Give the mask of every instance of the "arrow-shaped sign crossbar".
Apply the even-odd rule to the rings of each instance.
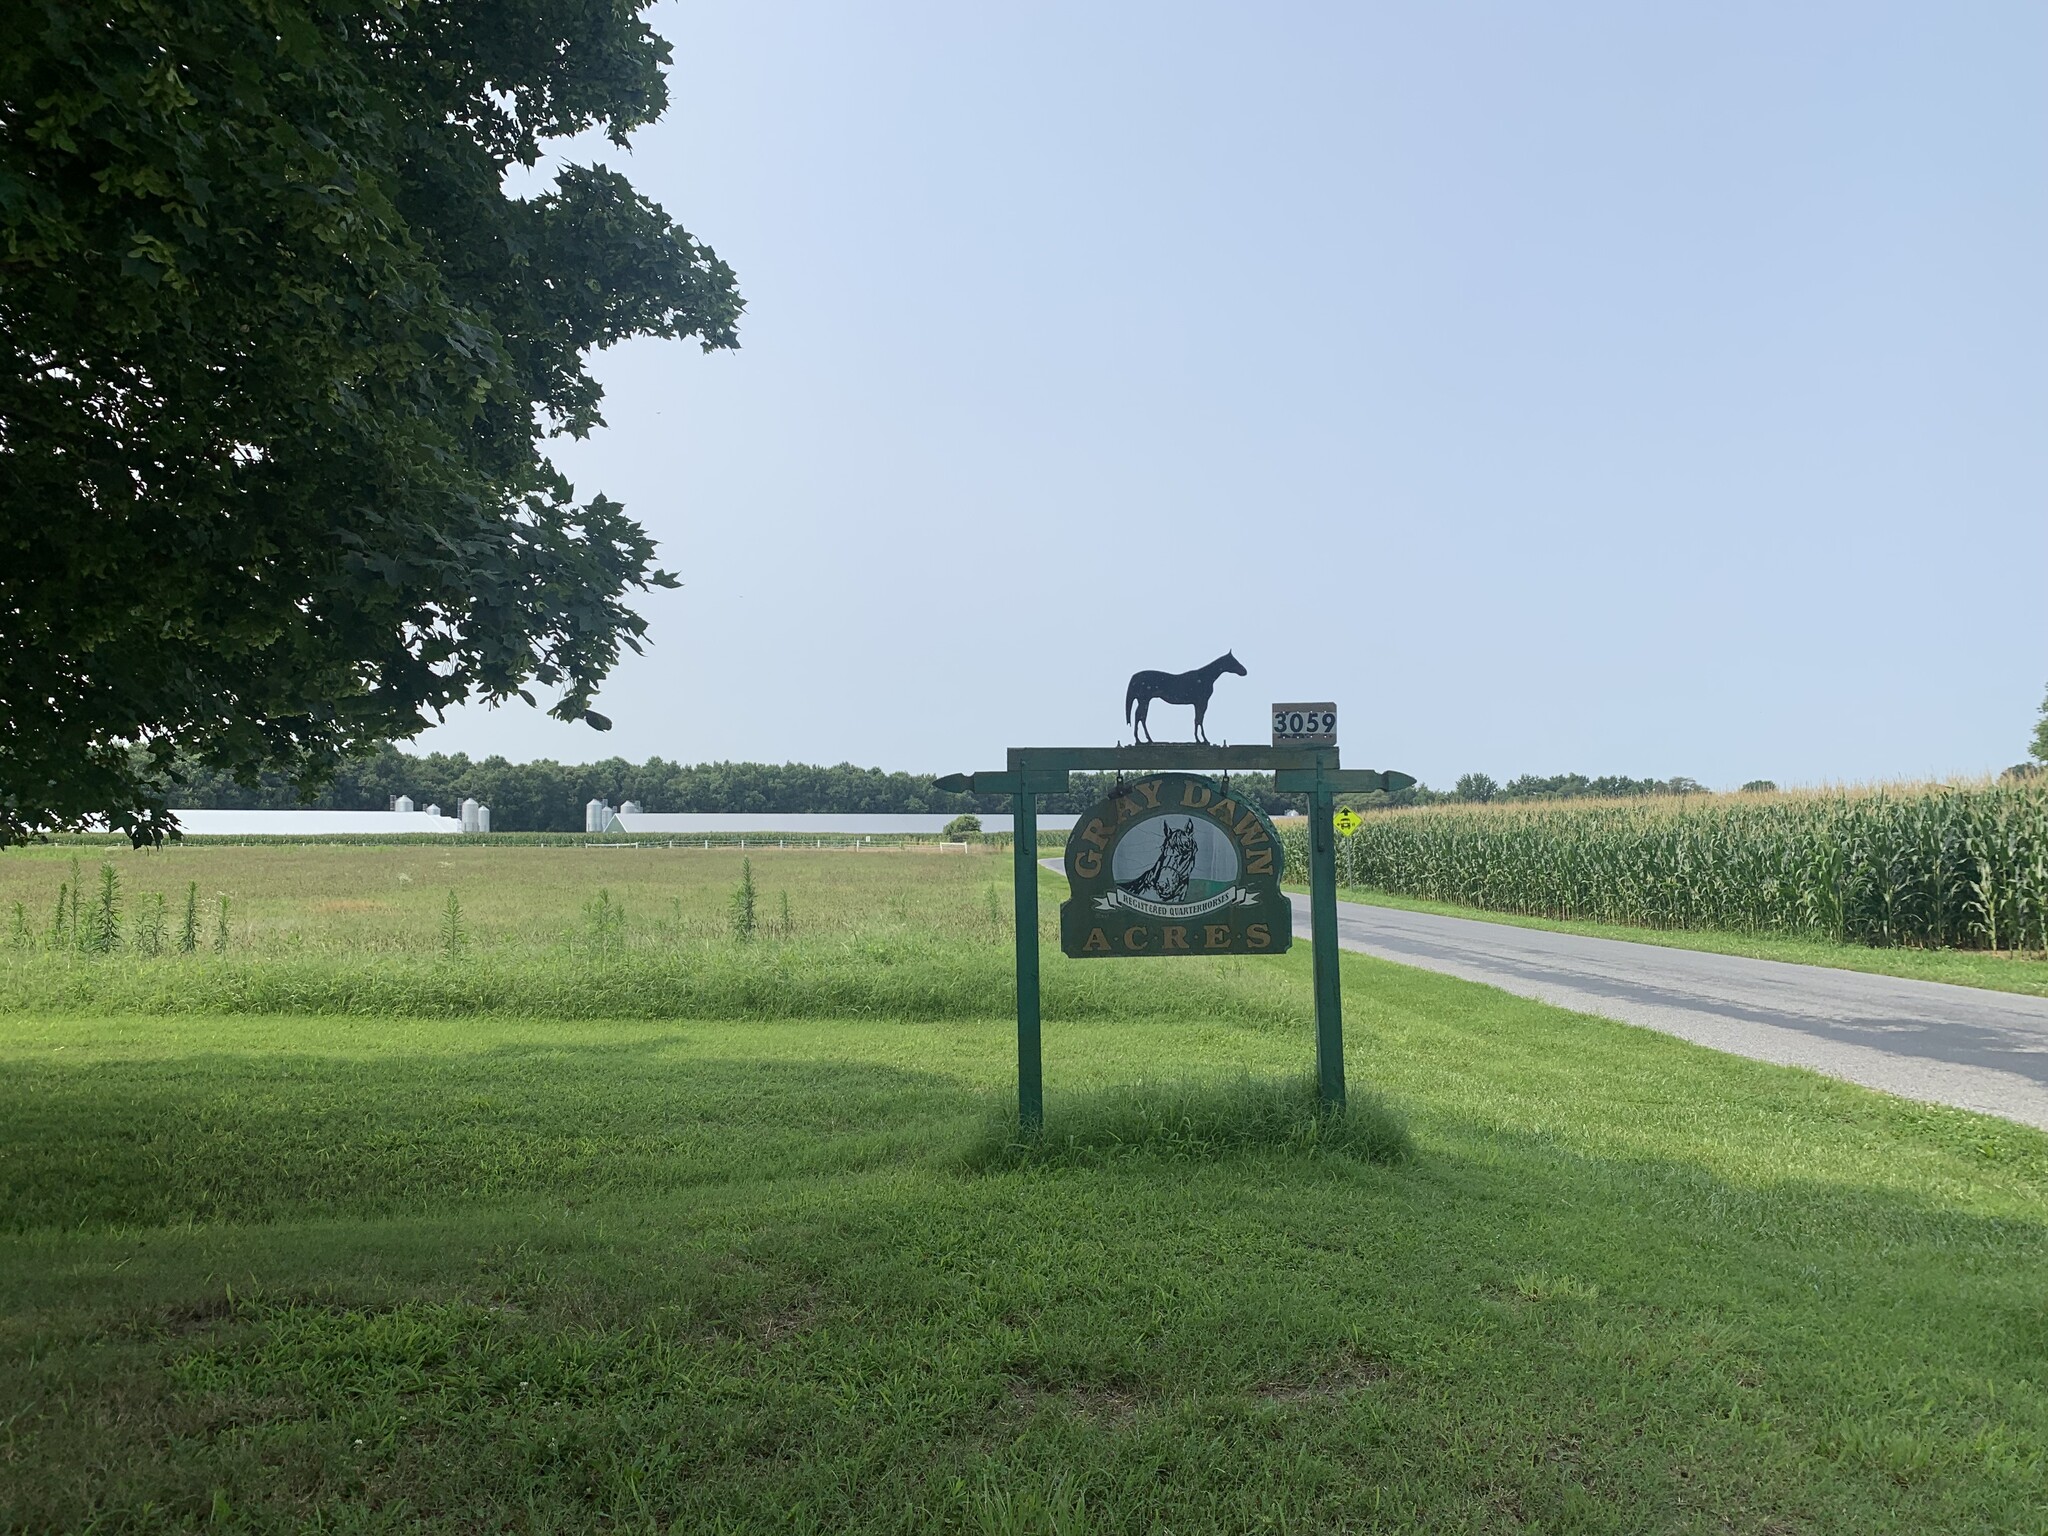
[[[1378,791],[1391,792],[1413,786],[1417,782],[1413,776],[1395,771],[1361,770],[1283,770],[1274,774],[1276,790],[1284,792],[1303,792],[1321,789],[1334,793],[1366,793]]]
[[[947,793],[1003,794],[1012,795],[1022,792],[1037,794],[1064,793],[1069,787],[1068,773],[1063,770],[1030,769],[1019,771],[989,771],[967,774],[948,774],[934,779],[934,788]]]

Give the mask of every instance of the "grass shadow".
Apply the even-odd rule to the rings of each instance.
[[[980,1173],[1020,1168],[1098,1165],[1110,1159],[1141,1154],[1188,1161],[1263,1150],[1354,1158],[1382,1164],[1404,1163],[1414,1155],[1413,1141],[1400,1114],[1377,1096],[1361,1094],[1333,1113],[1322,1105],[1314,1075],[1260,1076],[1243,1073],[1233,1077],[1152,1079],[1059,1096],[1040,1131],[1025,1133],[1013,1100],[991,1108],[986,1125],[965,1156],[966,1167]]]
[[[18,1070],[0,1077],[0,1232],[371,1217],[398,1210],[448,1209],[544,1192],[574,1207],[599,1196],[668,1191],[759,1177],[833,1175],[951,1155],[974,1112],[973,1093],[945,1073],[839,1060],[792,1062],[685,1054],[676,1038],[659,1035],[639,1040],[574,1043],[559,1037],[461,1054],[404,1053],[363,1060],[304,1053],[193,1052],[171,1063],[143,1060]]]

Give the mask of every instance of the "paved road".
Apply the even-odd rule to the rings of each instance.
[[[2048,1129],[2048,998],[1525,928],[1498,923],[1339,902],[1340,946],[1475,981],[1572,1010],[1608,1017],[1751,1058],[1806,1068],[1909,1098],[1956,1105]],[[1306,893],[1293,893],[1295,932],[1308,937],[1309,905]]]
[[[1480,982],[1569,1009],[1621,1020],[1739,1055],[1806,1068],[1910,1098],[1952,1104],[2048,1129],[2048,998],[1615,940],[1339,902],[1340,946]],[[1309,933],[1307,896],[1295,895],[1296,935]]]

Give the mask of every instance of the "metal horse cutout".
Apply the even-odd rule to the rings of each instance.
[[[1194,710],[1194,742],[1205,744],[1204,719],[1216,680],[1225,672],[1247,676],[1247,670],[1231,653],[1227,652],[1205,666],[1185,673],[1173,674],[1149,670],[1136,672],[1129,681],[1126,698],[1126,722],[1132,724],[1132,709],[1136,706],[1134,742],[1141,731],[1146,742],[1152,740],[1147,721],[1149,706],[1155,699],[1172,705],[1191,705]]]

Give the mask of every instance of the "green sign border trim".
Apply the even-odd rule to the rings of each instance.
[[[1074,825],[1064,856],[1071,897],[1061,907],[1061,949],[1070,958],[1121,958],[1151,956],[1273,955],[1286,952],[1293,940],[1292,902],[1281,888],[1286,854],[1271,820],[1256,805],[1231,795],[1226,785],[1204,775],[1168,771],[1132,780],[1121,794],[1105,797]],[[1126,833],[1151,820],[1182,814],[1207,817],[1230,838],[1241,862],[1236,884],[1248,900],[1194,917],[1172,917],[1128,908],[1106,919],[1100,905],[1120,889],[1112,871],[1116,848]]]

